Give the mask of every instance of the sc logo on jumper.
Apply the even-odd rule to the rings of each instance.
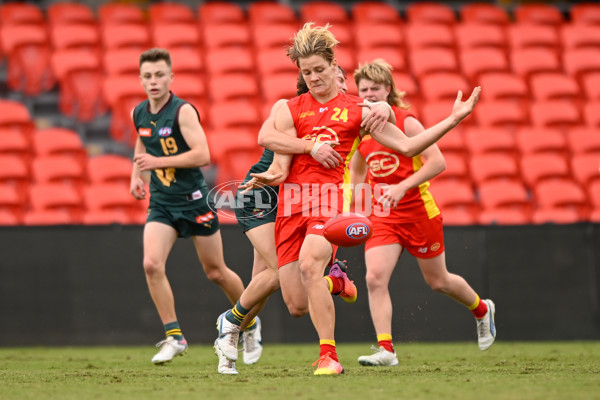
[[[399,166],[400,163],[397,155],[384,151],[376,151],[367,155],[366,161],[371,172],[373,176],[378,177],[383,177],[388,176],[395,172]]]

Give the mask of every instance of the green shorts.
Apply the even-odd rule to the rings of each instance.
[[[195,236],[209,236],[215,233],[219,230],[219,222],[216,213],[212,210],[204,206],[189,210],[182,210],[175,208],[171,208],[154,204],[149,207],[146,223],[151,222],[160,222],[172,227],[178,232],[178,236],[184,238]]]
[[[278,187],[267,186],[260,189],[255,189],[243,196],[243,204],[240,204],[240,195],[238,191],[238,203],[235,209],[236,217],[239,225],[244,233],[252,229],[267,223],[275,222],[277,212],[278,194]]]

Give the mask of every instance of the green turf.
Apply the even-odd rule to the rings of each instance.
[[[318,346],[314,344],[290,345],[267,345],[259,363],[250,367],[238,362],[239,376],[223,376],[216,373],[217,359],[211,346],[192,345],[188,354],[161,368],[149,363],[155,349],[150,347],[0,348],[0,399],[223,399],[260,400],[271,399],[285,400],[306,399],[458,399],[462,400],[523,399],[553,400],[558,399],[600,399],[600,342],[537,342],[533,343],[499,342],[486,352],[479,351],[475,343],[400,343],[396,345],[400,366],[387,368],[362,367],[356,362],[357,356],[371,353],[370,344],[339,344],[338,353],[347,373],[341,376],[313,376],[311,364],[318,356]]]

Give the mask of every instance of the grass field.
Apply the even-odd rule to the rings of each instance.
[[[359,366],[357,356],[370,353],[370,344],[339,344],[339,357],[346,370],[345,375],[332,377],[313,377],[311,363],[318,357],[318,347],[314,344],[288,345],[267,345],[259,364],[251,366],[238,363],[239,376],[224,376],[216,373],[217,359],[209,345],[192,345],[187,355],[161,367],[153,366],[149,361],[155,350],[150,347],[0,348],[0,399],[219,399],[226,400],[238,398],[243,400],[268,399],[458,399],[462,400],[475,399],[538,399],[543,400],[566,399],[600,399],[600,342],[498,342],[487,352],[479,352],[476,343],[400,343],[395,346],[401,364],[397,367],[376,368]]]

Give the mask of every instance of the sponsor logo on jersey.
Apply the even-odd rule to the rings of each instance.
[[[149,128],[139,128],[138,132],[139,134],[139,136],[148,137],[152,136],[151,135],[151,129]]]
[[[311,228],[320,230],[324,228],[324,225],[322,224],[316,224]]]
[[[432,252],[433,250],[434,252],[440,249],[441,246],[439,242],[435,242],[437,243],[432,244],[430,248]]]
[[[306,111],[302,112],[298,115],[298,118],[301,119],[307,117],[316,115],[315,114],[315,112],[311,110],[310,111]]]
[[[319,109],[319,112],[322,113],[325,111],[328,111],[328,107],[323,107]]]
[[[202,223],[206,223],[214,219],[214,215],[212,211],[211,211],[201,215],[195,217],[197,223],[201,224]]]
[[[366,161],[373,176],[378,177],[385,177],[390,175],[395,172],[398,168],[400,163],[397,155],[384,151],[376,151],[371,153],[367,156]]]
[[[421,247],[423,248],[419,248],[418,251],[420,253],[427,253],[428,249],[427,247]]]
[[[317,143],[325,142],[328,141],[339,142],[339,138],[337,133],[329,127],[325,126],[318,127],[313,127],[313,132],[303,137],[304,140],[308,140]]]
[[[172,131],[171,127],[161,127],[159,131],[159,136],[164,137],[170,136],[172,132]]]

